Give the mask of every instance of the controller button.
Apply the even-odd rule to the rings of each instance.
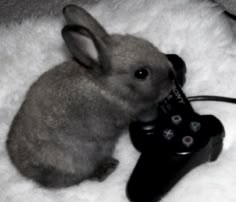
[[[146,136],[153,136],[155,133],[151,131],[146,133],[145,132]]]
[[[166,129],[163,131],[163,135],[165,139],[170,140],[175,136],[174,131],[171,129]]]
[[[190,136],[186,136],[182,138],[182,142],[186,147],[190,147],[194,142],[194,139]]]
[[[180,115],[173,115],[171,118],[173,124],[178,125],[182,122],[182,119]]]
[[[148,131],[154,130],[155,129],[155,125],[147,125],[143,127],[143,130]]]
[[[197,132],[201,129],[201,123],[199,122],[194,121],[190,123],[190,129],[194,132],[196,133]]]

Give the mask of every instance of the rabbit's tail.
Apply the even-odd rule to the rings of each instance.
[[[40,186],[48,188],[60,188],[67,187],[78,184],[82,181],[81,177],[78,177],[77,175],[69,173],[64,173],[54,168],[48,167],[49,168],[38,167],[34,167],[32,171],[31,169],[31,176],[28,176],[37,182]]]

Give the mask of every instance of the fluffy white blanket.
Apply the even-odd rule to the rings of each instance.
[[[31,19],[21,25],[1,26],[0,31],[0,165],[0,202],[7,202],[116,202],[127,202],[125,189],[128,178],[137,161],[139,154],[133,147],[126,133],[120,140],[114,155],[121,161],[117,170],[102,183],[87,181],[77,186],[57,191],[51,191],[40,188],[35,184],[21,176],[10,162],[5,147],[6,136],[11,122],[17,110],[23,101],[25,93],[33,81],[43,72],[55,65],[60,63],[68,58],[60,33],[62,26],[62,20],[46,18],[40,19]],[[236,42],[227,20],[217,6],[207,1],[193,0],[135,0],[117,0],[101,2],[96,6],[88,8],[110,32],[130,33],[148,39],[165,52],[179,54],[186,62],[188,71],[187,76],[187,82],[184,89],[187,95],[212,94],[236,97]],[[236,202],[236,196],[235,190],[236,184],[236,106],[231,104],[210,102],[200,102],[192,104],[196,111],[202,114],[214,114],[223,122],[226,132],[225,145],[220,158],[215,162],[202,165],[193,170],[187,175],[163,198],[162,202]],[[153,155],[153,161],[157,160]]]

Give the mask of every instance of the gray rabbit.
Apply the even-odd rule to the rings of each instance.
[[[152,109],[158,101],[169,93],[174,83],[172,67],[166,56],[150,43],[143,39],[128,35],[108,34],[100,24],[88,13],[83,9],[74,5],[67,5],[63,11],[67,24],[61,32],[69,51],[73,54],[73,59],[53,68],[45,73],[31,86],[21,107],[13,120],[7,139],[7,150],[12,161],[21,174],[35,181],[43,187],[54,188],[61,188],[77,184],[86,179],[104,180],[118,165],[118,161],[112,157],[113,151],[118,138],[131,121],[141,117],[148,109]]]

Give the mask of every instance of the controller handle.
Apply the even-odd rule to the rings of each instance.
[[[127,195],[132,202],[155,202],[159,200],[188,172],[199,165],[209,161],[215,161],[218,157],[223,147],[224,129],[220,121],[215,117],[211,115],[206,115],[204,116],[200,116],[202,124],[204,127],[199,140],[196,135],[196,142],[193,142],[192,146],[184,148],[183,145],[179,145],[173,148],[171,144],[168,148],[164,148],[156,142],[156,146],[147,147],[143,152],[127,184]],[[182,136],[182,140],[187,136]]]
[[[185,63],[182,58],[175,54],[166,54],[166,56],[168,59],[172,64],[174,71],[175,69],[175,74],[177,82],[181,85],[179,86],[183,86],[186,81],[186,71],[187,71]]]

